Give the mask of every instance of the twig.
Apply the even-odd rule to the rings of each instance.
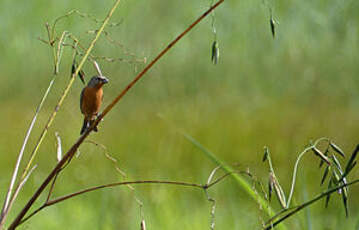
[[[13,196],[13,197],[17,197],[20,191],[27,181],[29,177],[36,168],[37,166],[36,164],[29,172],[27,176],[23,179],[21,181],[17,187]],[[11,209],[13,204],[14,204],[15,199],[11,199],[11,201],[9,202],[7,210],[4,214],[3,219],[5,220],[9,212],[7,211],[10,210]]]
[[[75,197],[83,194],[105,188],[109,188],[114,187],[126,185],[143,184],[158,184],[175,185],[179,186],[188,187],[198,188],[206,190],[210,188],[222,180],[227,176],[230,174],[226,174],[218,179],[214,182],[210,184],[205,184],[205,185],[193,183],[184,182],[172,181],[150,180],[142,180],[134,181],[120,182],[101,185],[88,188],[66,195],[50,200],[46,201],[44,204],[34,211],[28,216],[23,219],[19,224],[23,223],[40,211],[45,208],[54,205],[58,203]]]
[[[73,83],[76,78],[72,77],[69,82],[55,108],[44,128],[32,153],[31,157],[25,170],[25,173],[32,163],[41,144],[43,140],[47,133],[48,129],[51,125],[58,111],[69,91]],[[68,154],[68,158],[61,160],[55,168],[57,170],[50,174],[51,176],[47,183],[42,184],[37,192],[35,197],[32,197],[29,202],[20,213],[8,229],[15,229],[18,224],[37,198],[46,187],[47,185],[56,174],[56,173],[62,166],[72,154]],[[90,44],[85,54],[81,60],[73,76],[77,76],[88,57],[100,35],[104,29],[115,10],[119,4],[121,0],[117,0],[114,5],[109,12],[100,28],[97,33],[95,37]]]
[[[17,194],[12,197],[11,197],[19,169],[20,164],[22,160],[27,143],[30,136],[38,115],[50,91],[51,90],[57,75],[57,72],[55,71],[46,91],[45,92],[39,104],[36,109],[35,114],[26,133],[21,149],[18,156],[17,160],[12,177],[8,190],[2,210],[0,218],[0,230],[3,227],[7,214],[10,210],[8,207],[9,203],[14,202],[15,198],[16,200]],[[48,32],[48,39],[50,45],[51,43],[51,36],[49,32],[49,28],[48,24],[46,24],[46,28]],[[55,70],[58,65],[58,62],[61,60],[57,57],[54,64],[55,66]],[[26,175],[22,174],[21,181],[23,181],[26,176]],[[55,47],[51,45],[53,48],[53,52],[56,53],[56,49]],[[18,192],[21,190],[20,185],[17,185],[16,191],[19,187],[20,190]],[[30,167],[31,166],[29,166],[28,171]],[[60,51],[59,54],[61,53]]]
[[[143,71],[139,73],[129,85],[108,105],[100,116],[93,123],[90,128],[86,130],[64,156],[61,161],[57,163],[57,164],[40,186],[21,211],[17,216],[10,226],[8,230],[13,230],[18,226],[22,219],[28,211],[56,174],[59,169],[69,160],[73,157],[79,147],[93,129],[103,118],[118,102],[135,84],[162,56],[166,53],[185,35],[204,18],[212,11],[225,1],[224,0],[220,0],[215,4],[202,15],[183,32],[176,38],[162,51],[159,54],[154,60],[145,67]],[[117,7],[121,0],[117,0],[115,4],[110,11],[103,24],[96,35],[95,39],[91,43],[89,48],[85,55],[81,61],[75,73],[76,76],[87,58],[94,45],[114,11]],[[47,131],[49,126],[52,122],[57,112],[59,104],[61,105],[69,90],[75,78],[71,78],[71,79],[60,100],[49,120],[38,143],[41,143],[43,138]],[[34,148],[38,150],[38,147]]]
[[[266,213],[270,216],[275,214],[275,213],[269,205],[267,201],[253,191],[250,184],[245,180],[243,178],[236,174],[231,174],[244,190],[251,198],[255,200],[258,204],[262,206]],[[215,154],[211,152],[202,145],[192,137],[184,132],[180,132],[183,136],[195,146],[203,152],[214,162],[217,164],[222,166],[223,170],[224,170],[229,173],[233,171],[233,169],[225,163],[218,159]]]

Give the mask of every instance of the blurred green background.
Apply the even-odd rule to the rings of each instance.
[[[359,127],[359,2],[351,0],[325,1],[243,1],[225,1],[215,13],[215,23],[220,50],[220,61],[215,67],[210,61],[212,38],[211,16],[203,21],[171,50],[122,100],[99,127],[99,132],[91,134],[90,139],[106,146],[110,154],[118,160],[118,165],[132,179],[162,179],[204,183],[215,165],[165,121],[159,118],[159,113],[180,129],[190,134],[224,161],[243,170],[247,168],[266,185],[268,176],[268,166],[262,163],[263,145],[270,148],[276,173],[288,194],[295,158],[309,141],[324,136],[331,138],[349,155],[358,143]],[[74,8],[102,19],[113,5],[113,1],[47,1],[43,0],[29,1],[0,0],[0,78],[0,97],[2,128],[0,132],[0,197],[4,197],[20,147],[37,105],[51,79],[53,68],[52,52],[48,46],[39,41],[38,37],[46,38],[45,22],[50,22]],[[123,46],[140,58],[145,57],[150,60],[209,6],[210,0],[190,1],[122,1],[111,22],[123,21],[120,26],[106,29],[114,40],[120,41]],[[141,218],[139,208],[131,191],[123,186],[90,193],[43,210],[19,229],[139,229]],[[203,192],[195,189],[161,185],[138,185],[134,194],[143,202],[143,213],[148,229],[209,229],[210,206]],[[82,121],[79,105],[79,96],[83,85],[78,79],[74,84],[44,142],[36,160],[38,167],[21,194],[8,220],[12,220],[14,216],[56,163],[56,142],[54,132],[59,131],[65,152],[78,137]],[[123,180],[110,161],[104,157],[103,150],[90,144],[84,144],[80,149],[81,153],[61,175],[56,185],[54,195],[59,196],[89,186]],[[231,178],[210,189],[210,194],[217,200],[216,229],[260,229],[262,221],[266,216]],[[335,229],[358,229],[359,187],[353,186],[349,200],[350,217],[346,219],[339,195],[335,195],[327,210],[323,200],[286,222],[292,229]],[[55,85],[40,114],[26,151],[25,160],[28,158],[40,133],[69,79],[72,51],[66,47]],[[319,185],[322,173],[318,168],[319,159],[309,153],[301,163],[295,195],[295,202],[300,203],[325,189]],[[137,73],[134,66],[124,61],[111,63],[100,61],[103,73],[110,78],[110,84],[106,85],[104,103],[108,104]],[[70,31],[87,46],[93,36],[85,32],[100,27],[91,20],[74,15],[60,22],[57,29]],[[94,55],[131,59],[121,47],[112,45],[102,36],[93,51]],[[273,40],[270,31],[268,6],[273,7],[274,17],[280,23],[277,28],[277,38]],[[88,79],[95,72],[90,62],[83,67]],[[358,178],[358,170],[354,170],[350,178]],[[279,210],[278,201],[272,201],[274,208]],[[144,64],[137,64],[137,71],[141,70]],[[42,196],[37,206],[47,197]]]

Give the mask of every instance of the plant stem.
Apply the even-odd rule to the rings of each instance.
[[[290,205],[290,204],[294,191],[296,180],[297,168],[298,170],[299,163],[301,159],[304,155],[307,152],[311,150],[315,147],[322,141],[328,141],[329,143],[329,139],[325,137],[323,137],[318,139],[317,139],[314,144],[308,147],[301,152],[296,161],[293,172],[293,176],[292,181],[291,188],[287,202],[287,204],[286,208],[288,209]]]
[[[278,220],[273,223],[268,223],[266,227],[264,227],[265,230],[269,230],[271,229],[286,219],[293,215],[299,211],[321,199],[334,192],[340,189],[345,187],[350,186],[359,182],[359,179],[346,184],[343,184],[341,185],[326,191],[318,195],[314,198],[294,208],[290,209],[291,210],[289,213],[282,217]]]
[[[41,206],[34,211],[28,216],[21,221],[20,224],[24,223],[25,222],[37,213],[43,209],[50,206],[54,205],[58,203],[75,197],[83,194],[101,189],[106,188],[116,187],[119,186],[137,184],[160,184],[173,185],[198,188],[206,190],[210,188],[215,185],[229,175],[231,174],[229,173],[226,174],[220,177],[213,182],[209,184],[205,184],[205,185],[193,183],[173,181],[150,180],[142,180],[134,181],[120,182],[101,185],[88,188],[66,195],[50,200],[48,200]]]
[[[264,199],[253,190],[250,184],[239,175],[237,174],[231,174],[243,190],[253,199],[263,208],[266,213],[270,216],[274,215],[275,213],[270,206],[266,200]],[[217,165],[219,165],[227,172],[233,172],[234,170],[228,165],[224,162],[217,158],[215,154],[211,152],[203,146],[191,136],[183,132],[181,132],[182,135],[194,145],[198,148],[210,159]],[[286,226],[283,224],[278,227],[281,229],[286,229]]]
[[[203,14],[183,32],[178,36],[166,47],[160,52],[154,60],[145,67],[143,71],[139,73],[115,99],[107,106],[103,112],[93,123],[91,127],[87,129],[84,133],[74,144],[57,164],[33,195],[12,223],[9,228],[9,230],[14,230],[21,222],[21,221],[33,204],[51,181],[64,164],[73,157],[78,148],[83,142],[89,134],[93,129],[102,119],[118,102],[135,84],[140,78],[144,76],[153,65],[166,53],[185,35],[202,20],[212,11],[222,3],[224,2],[224,0],[220,0],[215,4]],[[96,41],[99,37],[105,26],[108,22],[114,11],[117,7],[121,0],[117,0],[115,4],[110,11],[108,15],[104,21],[101,27],[97,32],[96,36],[90,45],[74,74],[76,76],[90,53]],[[47,132],[49,126],[52,122],[57,112],[59,107],[68,93],[71,86],[75,78],[72,77],[60,100],[48,122],[45,127],[42,133],[38,142],[40,144]],[[38,144],[35,148],[36,152],[39,146]],[[31,161],[34,160],[32,156]]]

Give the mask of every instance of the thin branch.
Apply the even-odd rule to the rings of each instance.
[[[19,214],[9,228],[10,229],[15,229],[16,227],[33,203],[46,187],[47,185],[56,174],[57,172],[68,159],[73,155],[69,153],[67,158],[64,157],[57,165],[54,170],[40,187],[24,208]],[[76,78],[72,77],[70,80],[61,97],[53,112],[45,126],[32,153],[32,155],[27,165],[30,166],[43,140],[47,133],[48,129],[51,125],[58,111],[69,91],[73,83]],[[109,21],[112,15],[119,4],[121,0],[117,0],[114,5],[109,12],[100,28],[97,33],[95,37],[90,44],[85,54],[79,64],[73,76],[77,76],[82,67],[90,54],[97,40],[99,39],[100,35]],[[78,147],[75,143],[76,148]],[[85,138],[88,134],[84,136]]]
[[[34,116],[27,131],[20,151],[17,160],[12,177],[8,190],[2,210],[0,220],[0,229],[2,229],[4,223],[7,215],[7,213],[10,209],[8,208],[9,204],[15,200],[17,196],[18,195],[11,197],[12,194],[19,169],[20,164],[22,160],[27,143],[30,136],[38,115],[49,93],[52,88],[54,82],[57,75],[57,72],[55,71],[47,89],[44,94],[39,104],[36,109]],[[51,37],[49,33],[49,29],[48,24],[46,24],[46,28],[48,32],[49,45],[50,43],[51,45]],[[54,65],[55,65],[55,70],[58,65],[59,59],[57,58]],[[23,174],[21,178],[22,182],[26,176],[26,175]],[[55,52],[56,47],[52,46],[52,47],[54,51]],[[20,187],[19,186],[18,184],[16,190]],[[30,167],[29,165],[28,169],[28,171]],[[19,192],[22,189],[20,188]],[[61,52],[58,53],[61,54]]]
[[[23,187],[32,173],[37,167],[37,165],[35,165],[29,172],[27,176],[23,179],[21,181],[17,187],[13,196],[15,198],[17,197],[20,191]],[[14,203],[15,199],[11,199],[11,201],[10,201],[6,212],[4,213],[3,220],[5,220],[9,212],[7,211],[11,210],[12,207]]]
[[[143,71],[139,73],[129,85],[107,106],[103,112],[95,121],[90,128],[86,130],[64,156],[61,161],[57,163],[57,164],[47,177],[14,220],[10,226],[8,230],[14,230],[18,226],[22,219],[26,214],[33,204],[51,181],[56,174],[59,169],[69,160],[73,157],[79,147],[93,129],[103,118],[118,102],[135,84],[162,56],[166,53],[185,35],[212,11],[225,1],[224,0],[220,0],[215,4],[202,15],[183,32],[176,38],[162,51],[159,54],[154,60],[145,67]],[[79,71],[89,55],[94,45],[114,11],[117,7],[121,0],[117,0],[115,4],[110,11],[103,24],[96,35],[95,39],[91,43],[89,48],[85,55],[81,61],[74,75],[77,75]],[[43,138],[52,122],[55,116],[59,106],[56,106],[55,110],[48,122],[44,130],[38,143],[41,143]],[[61,105],[69,90],[75,78],[71,78],[71,79],[60,100],[58,105]],[[34,149],[37,150],[38,146]]]
[[[105,188],[109,188],[114,187],[126,185],[143,184],[161,184],[181,186],[186,187],[190,187],[204,189],[205,191],[219,182],[229,175],[229,173],[227,173],[216,180],[212,183],[203,185],[201,184],[173,181],[150,180],[143,180],[133,181],[121,182],[106,184],[98,186],[96,186],[85,189],[66,195],[51,200],[47,200],[44,204],[34,211],[28,216],[22,220],[19,224],[22,224],[44,208],[54,205],[58,203],[75,197],[86,193],[98,190]]]

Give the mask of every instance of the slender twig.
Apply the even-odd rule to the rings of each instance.
[[[316,147],[319,143],[323,141],[328,141],[329,143],[329,139],[325,137],[322,137],[315,141],[316,142],[312,145],[311,145],[302,151],[299,155],[296,161],[293,172],[293,176],[292,181],[291,188],[287,202],[286,208],[288,209],[290,205],[291,200],[294,192],[294,188],[296,183],[296,178],[298,166],[301,159],[304,155],[306,153]]]
[[[269,216],[274,215],[275,213],[266,200],[264,199],[253,191],[250,184],[243,178],[236,174],[232,174],[232,175],[248,195],[256,201],[265,211]],[[214,153],[211,152],[197,141],[191,136],[183,132],[178,131],[183,135],[183,136],[195,146],[203,152],[214,162],[218,165],[221,165],[224,171],[228,172],[232,172],[233,171],[232,167],[231,167],[219,159],[217,157]]]
[[[20,191],[23,187],[32,173],[37,167],[37,165],[35,165],[29,172],[27,176],[21,180],[15,191],[14,195],[12,196],[16,198],[18,195]],[[15,199],[11,199],[8,205],[7,211],[4,214],[3,219],[5,220],[9,212],[8,211],[9,209],[10,211],[14,203]]]
[[[98,117],[89,130],[91,130],[98,125],[98,124],[102,119],[118,102],[136,83],[139,80],[143,77],[145,73],[147,73],[150,68],[165,54],[184,36],[211,12],[221,4],[225,1],[223,0],[219,0],[218,2],[211,7],[205,12],[186,29],[178,36],[164,49],[141,71],[130,83],[104,110]]]
[[[150,180],[142,180],[134,181],[120,182],[101,185],[88,188],[79,191],[66,195],[50,200],[48,200],[42,205],[37,209],[33,211],[30,215],[24,218],[20,223],[21,224],[23,223],[40,211],[45,208],[75,197],[86,193],[106,188],[108,188],[126,185],[147,184],[159,184],[174,185],[178,186],[198,188],[202,189],[207,190],[222,180],[230,174],[225,174],[225,175],[219,178],[213,182],[209,184],[202,185],[202,184],[184,182],[172,181]]]
[[[48,129],[51,125],[59,109],[67,95],[75,79],[75,78],[78,74],[88,57],[100,35],[120,2],[120,0],[117,0],[106,17],[103,23],[97,33],[95,37],[90,44],[85,54],[81,60],[75,72],[71,78],[61,97],[56,106],[53,112],[49,118],[45,126],[31,155],[31,157],[25,169],[25,173],[29,169],[43,140],[47,133]],[[14,229],[30,207],[37,197],[33,201],[28,203],[12,224],[9,229]],[[56,170],[60,169],[61,167],[66,161],[61,161],[56,165],[59,166]],[[44,189],[48,183],[44,184],[45,186],[42,187],[41,191]],[[51,180],[54,175],[55,177],[56,172],[49,179]],[[60,162],[64,162],[61,165]],[[37,194],[40,195],[41,192]]]
[[[22,160],[27,143],[30,136],[33,128],[37,119],[37,117],[50,91],[51,90],[57,75],[57,72],[55,71],[46,91],[45,92],[37,107],[33,118],[27,131],[20,151],[18,157],[14,170],[10,184],[8,190],[2,210],[0,217],[0,229],[2,229],[4,223],[7,215],[10,209],[8,207],[9,203],[13,203],[17,196],[18,195],[11,196],[15,183],[19,169],[20,164]],[[52,40],[51,36],[49,32],[49,28],[48,24],[46,24],[46,28],[48,32],[48,41],[50,45]],[[56,58],[56,60],[54,60],[55,69],[58,69],[58,62],[60,62],[60,58]],[[24,178],[27,176],[23,174],[20,181],[24,181]],[[56,53],[56,49],[55,46],[52,46],[53,52]],[[18,184],[16,190],[21,190],[20,184]],[[59,50],[58,53],[61,57],[61,53]],[[63,39],[65,39],[64,35],[65,33],[63,35]]]
[[[57,164],[33,195],[12,223],[9,228],[9,230],[15,229],[19,224],[30,208],[47,186],[56,174],[59,169],[69,160],[71,159],[76,152],[78,148],[83,142],[89,134],[98,124],[112,109],[118,102],[135,84],[139,79],[143,77],[154,64],[166,53],[185,35],[212,11],[225,1],[224,0],[220,0],[215,4],[202,15],[183,32],[177,37],[162,51],[158,54],[156,58],[145,67],[143,71],[139,73],[117,97],[108,105],[100,116],[93,123],[90,128],[86,130],[83,134],[68,151],[61,160]],[[81,61],[74,75],[77,75],[88,56],[100,34],[103,30],[109,19],[118,5],[121,0],[118,0],[113,7],[104,21],[104,23],[98,31],[95,38],[91,43],[89,48],[85,55]],[[38,143],[41,143],[44,135],[46,135],[49,126],[52,122],[57,112],[59,104],[61,105],[69,90],[75,78],[73,77],[64,92],[60,100],[48,122]],[[34,148],[38,150],[38,147]]]
[[[359,178],[358,180],[355,180],[349,183],[343,184],[339,186],[333,188],[316,196],[316,197],[298,206],[291,209],[290,208],[291,211],[281,218],[273,223],[269,223],[274,220],[271,218],[266,224],[268,225],[263,228],[266,230],[267,230],[271,229],[286,219],[295,214],[299,211],[312,204],[327,196],[327,195],[337,191],[345,187],[350,186],[359,182]],[[290,210],[285,210],[288,211]],[[284,213],[286,212],[281,212]]]

